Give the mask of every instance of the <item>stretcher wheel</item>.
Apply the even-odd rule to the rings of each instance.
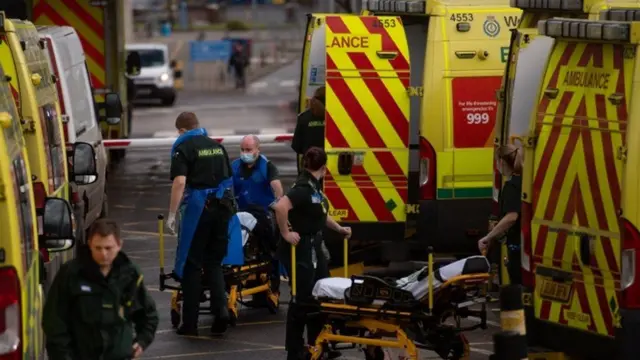
[[[277,314],[279,309],[279,294],[273,293],[269,293],[266,300],[267,308],[271,314]]]
[[[237,314],[233,311],[229,311],[229,324],[231,327],[235,327],[237,323]]]
[[[365,360],[384,360],[385,356],[384,352],[381,347],[375,347],[371,352],[370,349],[365,349],[364,354],[365,352]]]
[[[181,314],[177,311],[175,309],[171,309],[170,314],[171,323],[174,329],[179,327],[181,320]]]

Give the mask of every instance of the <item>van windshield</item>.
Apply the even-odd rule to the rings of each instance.
[[[140,56],[141,64],[142,67],[150,67],[161,66],[165,64],[164,52],[161,50],[136,50]]]

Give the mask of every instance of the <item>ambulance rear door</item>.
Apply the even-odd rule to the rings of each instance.
[[[531,260],[535,275],[534,305],[536,318],[596,335],[614,337],[618,315],[620,283],[621,255],[620,233],[618,219],[621,209],[621,180],[624,164],[622,155],[626,145],[626,132],[636,57],[636,45],[628,43],[629,23],[610,25],[605,43],[595,21],[589,24],[589,28],[597,30],[584,33],[573,31],[564,35],[572,38],[557,38],[548,62],[535,115],[535,139],[532,143],[534,160],[531,180]],[[578,20],[551,20],[541,24],[547,36],[560,36],[563,29],[578,29]],[[586,37],[594,40],[573,40]],[[528,231],[523,225],[523,234]]]
[[[307,16],[307,24],[303,48],[300,76],[300,83],[298,103],[299,112],[303,112],[308,108],[310,99],[317,88],[324,85],[324,76],[325,72],[324,61],[324,22],[325,14],[311,14]]]
[[[328,156],[328,168],[325,186],[325,192],[331,204],[331,214],[337,221],[393,223],[406,221],[407,185],[409,158],[409,113],[410,99],[407,91],[410,83],[410,63],[406,36],[400,17],[392,16],[348,16],[326,16],[325,21],[326,43],[326,76],[325,148]]]
[[[495,143],[501,146],[510,142],[521,144],[521,140],[527,135],[532,112],[535,106],[540,85],[546,68],[547,60],[555,40],[545,36],[539,36],[537,29],[517,29],[512,33],[512,37],[507,66],[507,77],[503,79],[504,83],[499,96],[501,100],[498,115],[496,120]],[[497,205],[502,185],[502,178],[497,170],[497,159],[494,159],[495,165],[495,176],[493,196],[494,201]]]

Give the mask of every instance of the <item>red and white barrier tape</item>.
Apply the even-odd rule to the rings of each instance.
[[[127,149],[136,148],[140,149],[153,148],[170,148],[174,143],[177,138],[155,138],[111,139],[103,140],[104,146],[109,149]],[[271,144],[291,142],[294,134],[288,134],[268,134],[256,135],[259,139],[261,144]],[[225,145],[239,145],[244,136],[245,135],[234,135],[232,136],[211,136],[211,138]]]

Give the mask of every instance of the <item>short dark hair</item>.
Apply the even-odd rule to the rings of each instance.
[[[321,167],[326,165],[327,161],[327,156],[324,150],[318,147],[310,147],[305,153],[303,157],[303,163],[305,168],[311,171],[318,171]]]
[[[195,113],[191,112],[181,112],[176,119],[175,124],[176,129],[182,129],[191,130],[197,128],[199,125],[199,121]]]
[[[88,231],[88,235],[87,240],[90,240],[94,235],[98,235],[102,237],[106,237],[112,235],[113,235],[119,243],[121,240],[121,232],[119,227],[116,221],[109,219],[105,218],[101,218],[96,220],[90,227]]]

